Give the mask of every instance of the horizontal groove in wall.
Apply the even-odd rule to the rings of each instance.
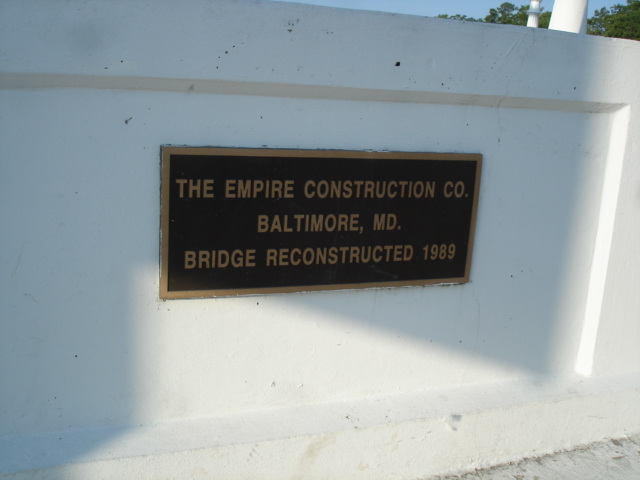
[[[179,92],[192,94],[247,95],[273,97],[360,101],[374,101],[429,104],[464,105],[507,108],[515,108],[586,113],[609,113],[623,108],[625,104],[543,98],[539,98],[416,90],[401,90],[345,87],[326,85],[312,85],[208,79],[180,79],[148,77],[34,73],[0,73],[0,89],[79,88]]]

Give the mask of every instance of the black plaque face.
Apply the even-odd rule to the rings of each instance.
[[[421,285],[440,283],[466,283],[469,279],[482,156],[473,154],[440,154],[426,153],[162,147],[162,176],[161,299],[336,289]]]

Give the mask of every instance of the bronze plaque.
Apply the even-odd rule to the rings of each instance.
[[[454,154],[310,150],[162,147],[162,184],[160,297],[166,299],[317,290],[422,285],[440,283],[465,283],[469,280],[482,157],[478,154]]]

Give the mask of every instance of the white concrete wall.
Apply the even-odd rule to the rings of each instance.
[[[640,222],[640,145],[640,43],[522,28],[244,0],[118,1],[77,0],[63,3],[4,1],[0,7],[0,478],[133,478],[194,478],[412,478],[494,464],[640,430]],[[162,144],[478,153],[485,155],[470,284],[456,286],[305,293],[235,298],[159,301],[159,149]]]

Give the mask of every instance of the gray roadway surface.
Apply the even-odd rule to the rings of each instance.
[[[568,479],[585,480],[640,480],[640,434],[622,438],[602,441],[572,450],[535,458],[528,458],[516,463],[507,464],[463,474],[432,477],[428,480],[560,480]]]

